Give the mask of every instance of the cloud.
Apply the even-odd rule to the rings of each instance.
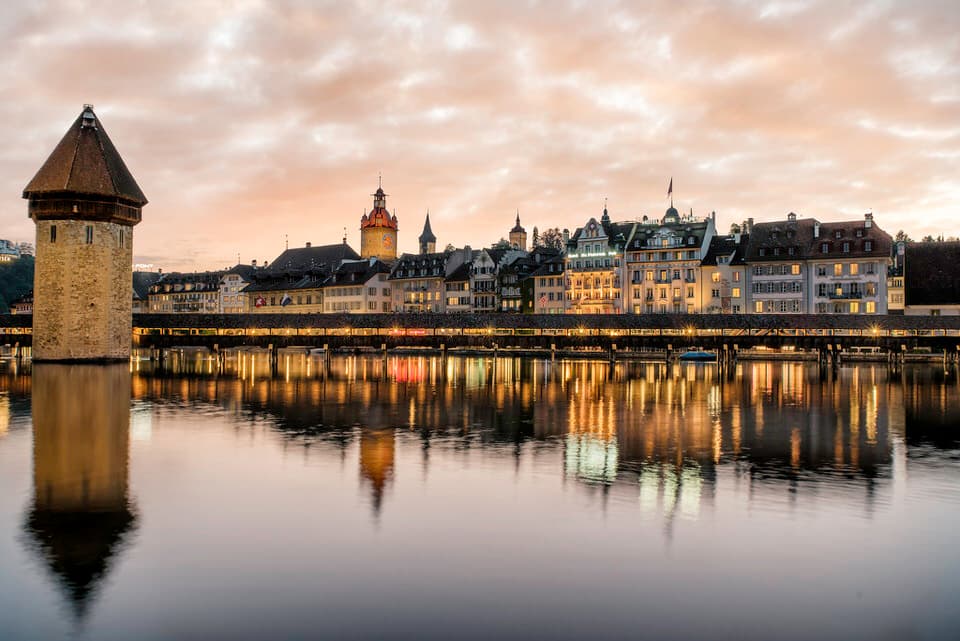
[[[427,207],[440,244],[489,244],[507,233],[517,208],[526,227],[575,227],[597,212],[606,196],[616,219],[661,214],[667,179],[674,176],[677,205],[704,215],[716,209],[722,226],[745,218],[772,219],[791,211],[831,221],[873,210],[879,224],[891,231],[905,227],[914,237],[957,230],[960,99],[960,12],[954,3],[731,2],[678,5],[672,2],[433,2],[348,3],[254,2],[87,3],[66,0],[8,6],[0,30],[7,46],[0,74],[7,142],[0,154],[0,211],[7,237],[26,240],[34,233],[19,193],[85,103],[91,101],[150,201],[136,235],[135,252],[168,269],[216,268],[241,259],[271,259],[289,242],[338,242],[346,225],[351,244],[359,245],[359,217],[370,204],[379,171],[400,220],[400,248],[413,252]]]

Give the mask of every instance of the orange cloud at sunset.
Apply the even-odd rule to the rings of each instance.
[[[960,5],[954,2],[745,2],[500,2],[400,3],[240,2],[63,2],[10,4],[0,24],[5,50],[0,77],[6,100],[0,107],[8,134],[0,156],[2,237],[31,241],[34,231],[20,193],[85,103],[91,103],[150,201],[136,230],[135,261],[172,269],[205,269],[276,257],[287,234],[291,245],[338,242],[346,226],[350,244],[359,247],[359,221],[382,172],[388,205],[400,218],[400,251],[413,251],[428,207],[439,245],[488,245],[508,233],[518,208],[525,228],[575,227],[600,211],[606,196],[614,220],[662,215],[667,182],[673,175],[676,206],[703,216],[716,209],[720,230],[747,217],[768,221],[795,212],[830,221],[875,212],[877,223],[891,233],[903,227],[914,237],[960,232]]]

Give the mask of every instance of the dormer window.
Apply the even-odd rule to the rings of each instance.
[[[856,232],[856,236],[857,238],[861,238],[863,235],[863,229],[857,229]]]
[[[850,243],[848,242],[844,242],[842,246],[842,250],[845,254],[850,252]]]
[[[758,251],[759,256],[765,256],[765,248],[760,247]]]
[[[837,230],[836,232],[835,230],[835,238],[838,239],[842,238],[842,232],[841,230]]]
[[[821,253],[826,254],[830,253],[829,252],[829,243],[822,243],[821,246]]]
[[[868,240],[864,242],[864,251],[868,252],[872,251],[872,241]]]

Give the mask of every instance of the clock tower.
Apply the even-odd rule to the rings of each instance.
[[[385,202],[386,197],[381,184],[373,195],[375,204],[369,214],[365,213],[361,220],[361,258],[366,259],[373,257],[389,263],[395,261],[397,257],[397,246],[398,224],[397,217],[387,211]]]

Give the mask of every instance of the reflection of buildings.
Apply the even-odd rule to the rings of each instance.
[[[126,364],[105,366],[85,365],[35,364],[33,369],[34,499],[26,520],[26,529],[44,560],[65,590],[78,616],[83,616],[97,585],[106,573],[119,545],[135,526],[136,519],[128,498],[128,475],[130,375]]]
[[[359,458],[361,475],[371,484],[373,506],[374,512],[379,514],[385,489],[393,474],[395,455],[395,437],[393,429],[379,429],[377,430],[362,430],[360,438],[360,454]]]
[[[378,507],[395,466],[395,450],[402,447],[403,437],[393,433],[399,428],[419,434],[425,449],[483,446],[486,455],[520,460],[530,442],[540,453],[561,446],[563,473],[590,488],[618,487],[638,494],[641,506],[669,514],[694,515],[713,502],[723,475],[798,497],[821,489],[861,492],[888,478],[903,396],[901,384],[884,366],[862,366],[823,373],[815,366],[799,363],[746,363],[721,376],[715,366],[634,362],[562,361],[504,358],[409,356],[337,356],[325,359],[304,354],[281,355],[272,374],[264,355],[251,354],[226,362],[220,375],[204,376],[201,367],[187,368],[200,376],[159,378],[135,376],[134,397],[199,399],[251,418],[268,417],[283,435],[306,444],[329,442],[342,452],[359,437],[362,475],[372,486]]]

